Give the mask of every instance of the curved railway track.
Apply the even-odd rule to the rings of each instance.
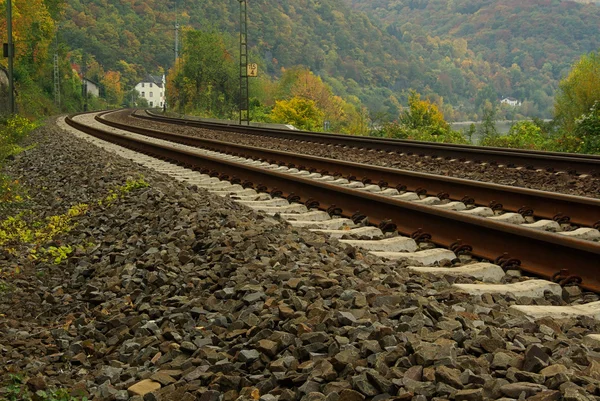
[[[577,226],[600,228],[600,200],[596,199],[548,192],[429,174],[342,161],[293,153],[239,145],[232,143],[199,138],[194,136],[174,134],[162,131],[132,126],[98,117],[99,122],[113,127],[160,139],[220,152],[227,154],[265,161],[282,166],[293,167],[363,182],[376,184],[385,188],[394,188],[400,191],[412,191],[422,195],[434,195],[442,200],[446,199],[479,206],[519,213],[525,217],[534,216],[539,219],[547,219],[559,222],[571,222]]]
[[[111,129],[92,128],[71,117],[66,120],[72,127],[92,135],[144,153],[207,173],[211,176],[226,179],[250,191],[254,188],[313,210],[317,208],[360,222],[367,216],[369,224],[377,226],[384,231],[394,231],[419,239],[430,237],[434,244],[459,252],[468,251],[478,258],[497,262],[505,267],[518,266],[524,271],[549,279],[580,281],[583,288],[600,292],[600,280],[597,270],[600,257],[600,243],[537,230],[531,228],[403,200],[394,195],[394,188],[386,192],[384,182],[379,182],[379,193],[365,190],[369,177],[403,185],[399,179],[408,180],[407,175],[397,177],[391,170],[316,158],[293,159],[291,155],[280,152],[277,157],[284,167],[266,162],[244,160],[240,155],[271,161],[276,156],[257,153],[259,149],[241,149],[229,144],[219,145],[231,147],[219,149],[221,153],[230,152],[230,156],[225,157],[177,144],[158,143],[156,139],[140,138],[136,135],[119,135]],[[592,211],[594,217],[600,209],[598,200],[524,190],[508,187],[519,194],[514,199],[538,199],[539,205],[554,204],[556,209],[537,207],[536,216],[556,214],[568,206],[572,221],[589,227],[595,219],[589,219],[579,208]],[[345,179],[317,180],[309,177],[325,175],[303,169],[309,163],[320,163],[321,173],[325,169],[362,178],[363,187],[353,188],[349,185],[339,185]],[[447,193],[459,194],[482,185],[450,179],[444,183]],[[164,134],[153,131],[143,130],[138,127],[135,131],[145,136],[156,137]],[[500,188],[485,187],[499,199],[504,196]],[[216,141],[202,143],[204,148],[217,149]],[[489,195],[470,195],[486,203]],[[186,141],[191,139],[171,136],[169,140]]]
[[[167,117],[146,111],[144,115],[137,113],[131,115],[136,118],[194,127],[269,137],[303,141],[352,148],[400,153],[410,155],[437,157],[448,159],[469,160],[493,164],[513,166],[520,166],[532,169],[543,169],[549,171],[561,171],[573,174],[587,174],[596,176],[600,175],[600,155],[590,155],[501,148],[454,144],[440,144],[408,140],[352,136],[348,135],[285,130],[214,123],[188,119]]]

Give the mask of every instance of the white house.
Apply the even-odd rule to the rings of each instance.
[[[139,93],[139,96],[147,100],[149,107],[164,107],[166,100],[166,85],[165,76],[160,77],[160,76],[147,75],[142,81],[135,86],[135,90]]]
[[[93,95],[91,96],[99,97],[100,95],[100,87],[97,83],[86,78],[82,78],[82,85],[83,83],[86,87],[88,96],[89,95]]]
[[[517,99],[510,97],[505,97],[507,98],[503,98],[501,101],[502,104],[507,104],[511,106],[521,106],[522,104],[522,102]]]

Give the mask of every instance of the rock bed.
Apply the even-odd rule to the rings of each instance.
[[[166,131],[179,134],[192,135],[203,138],[224,141],[244,145],[255,146],[282,151],[310,154],[311,155],[374,165],[395,168],[500,184],[596,198],[600,198],[600,179],[588,176],[581,178],[564,173],[557,174],[524,169],[502,168],[471,163],[465,163],[457,161],[433,160],[416,155],[408,156],[402,156],[395,154],[383,154],[376,152],[367,152],[355,149],[343,149],[335,147],[318,146],[308,143],[291,142],[274,138],[262,138],[258,136],[174,125],[129,117],[129,112],[108,114],[106,118],[127,124]]]
[[[586,318],[561,320],[543,319],[533,322],[506,309],[511,303],[564,304],[558,297],[536,300],[485,296],[472,298],[449,289],[454,279],[411,275],[398,264],[385,264],[375,258],[315,234],[253,212],[230,201],[181,184],[76,139],[51,125],[32,135],[39,146],[17,157],[8,170],[30,190],[30,208],[38,218],[64,212],[82,201],[93,205],[86,215],[75,218],[77,225],[71,232],[55,239],[53,243],[84,246],[61,265],[33,261],[2,251],[0,268],[24,267],[0,302],[0,379],[6,384],[9,372],[25,374],[32,391],[58,385],[96,400],[295,400],[481,400],[485,399],[594,400],[600,396],[600,349],[582,342],[585,335],[599,331],[600,322]],[[109,203],[97,204],[112,190],[141,175],[151,186],[133,191]]]

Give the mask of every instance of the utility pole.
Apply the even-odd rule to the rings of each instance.
[[[15,114],[14,84],[14,46],[12,34],[12,7],[11,0],[7,0],[7,27],[8,43],[7,47],[8,65],[9,94],[9,106],[11,114]]]
[[[87,81],[86,77],[87,71],[87,54],[83,52],[82,59],[82,65],[81,69],[82,73],[82,84],[83,106],[83,111],[86,112],[88,111],[88,104],[87,99],[88,101]]]
[[[54,57],[54,92],[55,102],[56,106],[60,109],[61,104],[60,93],[60,79],[59,66],[58,43],[58,29],[56,35],[56,41],[55,45],[56,45]]]
[[[240,4],[240,93],[239,116],[239,124],[250,125],[249,106],[249,90],[248,67],[247,33],[247,0],[238,0]]]
[[[179,29],[180,27],[178,23],[178,17],[176,14],[175,31],[175,65],[177,62],[179,51]]]

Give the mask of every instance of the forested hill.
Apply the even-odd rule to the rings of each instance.
[[[318,73],[341,95],[355,95],[374,112],[387,112],[394,118],[400,103],[405,103],[408,89],[412,88],[444,105],[442,109],[448,118],[457,120],[476,117],[485,102],[496,102],[499,96],[512,96],[524,101],[523,114],[547,116],[558,80],[578,55],[599,48],[600,38],[598,24],[600,7],[555,1],[529,0],[475,1],[469,0],[372,0],[368,2],[347,0],[254,0],[249,2],[249,41],[262,69],[277,75],[282,69],[303,64]],[[205,30],[215,29],[229,35],[232,54],[236,54],[239,4],[237,0],[181,0],[177,2],[160,0],[69,0],[60,32],[62,38],[74,49],[80,48],[90,53],[107,69],[120,71],[127,85],[145,73],[170,68],[174,57],[174,24],[177,16],[180,25]]]
[[[379,20],[389,33],[406,43],[420,43],[439,40],[465,40],[469,48],[477,57],[493,65],[497,64],[511,72],[507,75],[493,73],[489,81],[500,95],[509,95],[516,98],[533,100],[539,105],[544,104],[546,99],[540,91],[535,89],[536,84],[545,94],[550,94],[559,80],[566,75],[570,65],[583,54],[600,49],[600,7],[597,1],[587,4],[558,0],[485,0],[479,1],[463,0],[371,0],[366,2],[361,0],[344,0],[356,10],[367,12],[373,19]]]
[[[316,72],[340,78],[340,87],[350,85],[354,94],[365,94],[360,88],[391,88],[402,74],[398,60],[405,58],[407,54],[403,45],[394,37],[376,27],[364,13],[354,11],[341,0],[308,0],[286,1],[254,0],[249,2],[249,41],[253,52],[259,55],[261,67],[271,74],[279,74],[282,69],[302,64]],[[180,0],[176,1],[152,0],[67,0],[68,4],[60,34],[72,48],[80,48],[92,54],[107,69],[118,69],[126,78],[133,73],[154,72],[159,66],[166,70],[173,65],[174,51],[174,25],[177,17],[181,26],[204,30],[215,29],[230,36],[232,54],[237,55],[236,41],[239,30],[239,2],[235,0]],[[383,90],[372,103],[376,105],[387,98],[392,92]]]

